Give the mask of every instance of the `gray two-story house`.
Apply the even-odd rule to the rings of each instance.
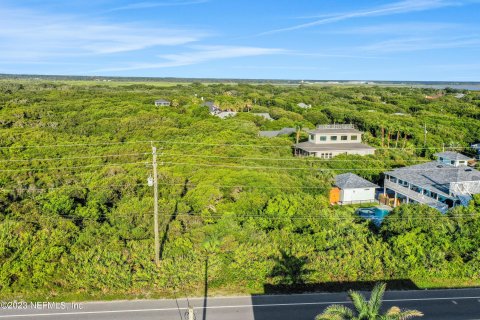
[[[384,197],[391,200],[392,205],[396,206],[402,203],[418,203],[425,204],[437,209],[442,212],[446,212],[450,208],[459,205],[467,205],[471,199],[473,194],[480,193],[480,172],[468,166],[467,163],[471,158],[456,152],[444,152],[435,154],[438,160],[396,169],[385,173],[384,186]]]

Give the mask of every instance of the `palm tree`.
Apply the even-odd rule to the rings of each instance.
[[[402,310],[396,306],[389,308],[385,314],[381,314],[380,311],[382,300],[386,287],[386,283],[380,283],[375,286],[372,291],[371,296],[368,302],[363,295],[354,291],[349,291],[349,298],[352,302],[355,308],[355,311],[342,305],[332,305],[326,308],[322,314],[317,315],[316,320],[406,320],[415,317],[419,317],[424,316],[422,312],[415,310]]]
[[[299,141],[301,132],[303,128],[303,124],[301,123],[297,123],[296,126],[296,142],[298,145]]]

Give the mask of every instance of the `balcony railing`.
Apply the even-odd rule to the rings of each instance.
[[[318,124],[317,129],[354,129],[354,125],[352,124],[327,124],[325,125],[319,125]]]
[[[402,195],[420,203],[425,204],[437,209],[443,213],[448,210],[448,205],[445,204],[432,198],[414,191],[408,188],[388,180],[384,180],[384,186],[389,189],[393,190]]]

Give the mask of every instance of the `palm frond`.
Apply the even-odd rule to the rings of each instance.
[[[383,297],[386,287],[386,283],[380,283],[376,284],[372,291],[369,302],[370,312],[373,313],[378,313],[380,309],[382,302]]]
[[[354,315],[352,310],[345,306],[341,305],[332,305],[328,307],[327,307],[322,314],[319,315],[314,319],[319,320],[338,320],[349,319],[353,319]]]
[[[392,306],[392,307],[388,309],[385,315],[388,316],[392,316],[396,315],[395,316],[401,313],[401,309],[400,308],[396,306]]]
[[[403,310],[397,317],[398,320],[407,320],[411,318],[418,317],[422,317],[423,315],[423,313],[417,310]]]
[[[353,291],[349,291],[349,297],[355,307],[356,310],[360,313],[361,313],[365,312],[368,307],[368,305],[366,301],[364,296],[358,292]]]

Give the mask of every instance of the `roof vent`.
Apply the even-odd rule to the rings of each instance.
[[[437,165],[437,168],[443,168],[443,165]]]
[[[465,171],[467,172],[469,172],[474,171],[470,168],[466,168]]]

